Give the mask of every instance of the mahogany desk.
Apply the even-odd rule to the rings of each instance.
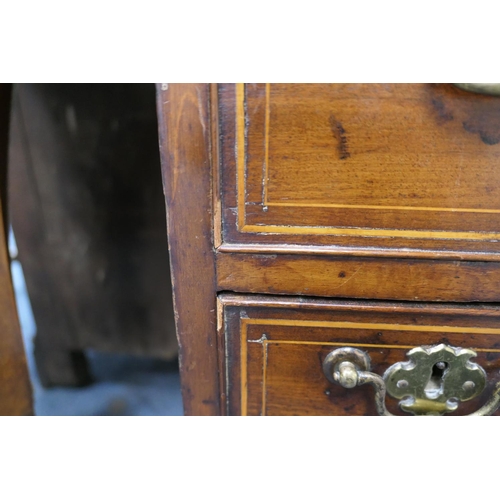
[[[160,136],[184,402],[187,415],[291,415],[462,414],[494,412],[499,401],[500,359],[500,164],[500,98],[467,92],[451,84],[270,84],[160,84],[157,89]]]

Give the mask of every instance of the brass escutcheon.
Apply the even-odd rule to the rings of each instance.
[[[328,380],[349,389],[368,383],[375,387],[375,402],[379,415],[393,416],[387,409],[385,402],[386,393],[400,401],[399,405],[402,410],[417,415],[441,415],[455,411],[461,402],[468,401],[482,393],[486,385],[487,378],[484,369],[476,363],[469,360],[477,355],[473,350],[441,344],[433,346],[425,346],[414,348],[407,353],[408,361],[396,363],[388,368],[382,377],[370,371],[370,358],[368,354],[356,348],[346,347],[334,350],[327,355],[323,363],[323,371]],[[496,411],[500,404],[500,382],[498,382],[490,399],[482,408],[470,415],[481,416],[490,415]]]

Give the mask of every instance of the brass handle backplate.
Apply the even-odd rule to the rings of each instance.
[[[466,91],[476,93],[495,96],[500,96],[500,83],[455,83],[454,85],[459,88]]]
[[[410,361],[396,363],[388,368],[383,376],[370,372],[370,356],[363,351],[352,347],[339,348],[329,353],[323,363],[324,373],[328,380],[349,389],[365,384],[371,384],[375,390],[375,399],[378,415],[393,416],[387,409],[385,402],[386,394],[400,400],[400,409],[415,415],[441,415],[455,411],[461,402],[470,400],[481,394],[486,385],[486,373],[480,365],[469,360],[477,355],[473,350],[440,344],[435,346],[426,346],[414,348],[406,354]],[[500,381],[488,402],[470,416],[484,416],[493,414],[500,405]]]

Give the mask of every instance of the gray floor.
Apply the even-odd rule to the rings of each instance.
[[[33,356],[33,339],[36,332],[36,327],[27,293],[21,266],[18,261],[14,261],[11,266],[18,309],[33,388],[35,409],[36,415],[84,416],[91,415],[136,415],[141,416],[152,415],[177,416],[183,413],[178,369],[176,364],[158,360],[94,352],[87,352],[92,372],[96,382],[90,386],[76,389],[62,388],[45,389],[41,385],[37,374]],[[14,246],[12,253],[16,254]]]

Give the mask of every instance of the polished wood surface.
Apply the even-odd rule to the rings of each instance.
[[[217,351],[215,270],[213,237],[212,174],[211,151],[210,86],[202,84],[159,84],[157,88],[157,101],[159,121],[160,149],[167,209],[167,221],[175,315],[179,345],[179,358],[184,407],[185,413],[189,415],[220,415],[219,360]]]
[[[267,84],[237,85],[220,85],[220,97],[223,171],[222,186],[225,243],[311,244],[372,249],[372,254],[389,252],[394,249],[421,250],[414,257],[428,257],[433,253],[454,252],[456,258],[479,253],[486,259],[497,259],[500,213],[497,164],[500,157],[500,136],[497,131],[500,101],[493,97],[474,95],[458,89],[450,84],[333,84],[329,85]]]
[[[272,253],[225,253],[217,253],[217,285],[219,290],[247,293],[260,293],[392,300],[471,302],[500,302],[500,262],[474,262],[414,259],[375,258],[322,255],[292,255]]]
[[[480,408],[488,399],[495,385],[500,379],[500,309],[495,307],[434,305],[430,304],[406,305],[399,303],[369,302],[341,302],[313,299],[271,298],[222,294],[219,299],[224,309],[224,324],[228,345],[227,350],[231,363],[227,366],[229,380],[227,413],[233,415],[376,415],[372,387],[364,386],[349,390],[330,383],[323,374],[322,363],[327,354],[336,348],[348,346],[357,347],[368,353],[372,360],[372,371],[381,375],[391,364],[406,360],[406,352],[417,346],[442,343],[474,349],[478,355],[474,360],[484,368],[488,375],[488,386],[478,398],[460,405],[457,415],[468,414]],[[387,397],[387,404],[390,411],[396,414],[405,414],[398,409],[397,400]]]
[[[159,108],[170,125],[163,129],[164,176],[173,244],[172,267],[178,288],[179,338],[184,341],[193,362],[183,372],[188,389],[185,394],[189,414],[207,414],[200,395],[219,392],[219,415],[308,415],[375,414],[373,391],[369,386],[353,391],[331,386],[322,373],[321,362],[332,348],[355,344],[370,353],[376,373],[405,358],[405,352],[415,346],[443,343],[474,348],[491,381],[481,398],[462,407],[459,412],[470,413],[486,400],[500,368],[499,226],[500,220],[498,161],[500,157],[500,136],[497,132],[500,100],[466,93],[449,84],[379,85],[222,84],[193,86],[173,85],[159,93]],[[179,206],[177,191],[193,194]],[[397,414],[397,405],[393,400],[388,408]]]
[[[24,349],[14,296],[10,270],[10,261],[7,249],[7,236],[6,211],[2,208],[0,215],[0,415],[16,416],[33,414],[32,390],[29,378]],[[0,84],[0,204],[5,207],[7,159],[7,153],[9,122],[9,113],[11,98],[11,85]]]

